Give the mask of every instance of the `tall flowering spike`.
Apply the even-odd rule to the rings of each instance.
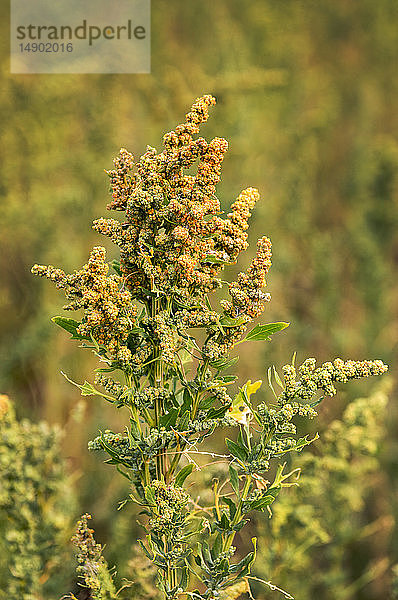
[[[255,188],[249,187],[241,192],[236,201],[231,206],[231,211],[228,216],[232,223],[244,231],[248,228],[248,220],[251,215],[251,211],[258,201],[260,196],[258,190]]]
[[[356,361],[352,360],[344,361],[338,357],[332,362],[325,362],[320,367],[316,367],[316,358],[307,358],[298,369],[298,373],[293,365],[285,365],[283,368],[283,375],[285,388],[278,400],[280,404],[284,405],[293,401],[297,401],[304,400],[309,402],[320,389],[327,396],[335,396],[337,392],[334,383],[346,383],[351,380],[381,375],[388,371],[388,367],[380,360],[374,360]]]
[[[262,313],[265,307],[264,302],[270,301],[270,294],[262,292],[266,284],[266,276],[271,266],[272,248],[271,241],[265,236],[258,240],[256,255],[245,273],[241,272],[238,276],[238,281],[231,283],[229,287],[229,291],[231,298],[231,302],[224,302],[223,305],[227,314],[234,317],[245,315],[250,319],[254,319]]]
[[[216,216],[210,223],[209,226],[213,233],[215,242],[216,249],[226,254],[231,262],[235,262],[240,253],[248,248],[247,237],[248,221],[251,215],[251,211],[254,207],[260,196],[258,190],[250,187],[242,191],[235,202],[231,205],[231,212],[227,215],[227,219],[222,219]]]
[[[126,149],[122,148],[120,151],[119,156],[114,159],[114,169],[107,172],[110,178],[110,182],[113,200],[106,206],[110,210],[125,210],[126,206],[127,200],[131,192],[131,188],[133,180],[130,174],[134,164],[134,157]]]
[[[208,143],[203,137],[193,138],[199,131],[200,125],[207,121],[210,107],[216,100],[208,94],[195,101],[184,122],[164,136],[164,150],[159,153],[150,146],[134,166],[132,154],[123,149],[115,160],[115,169],[109,172],[114,201],[107,207],[125,211],[126,220],[122,223],[113,219],[99,219],[94,222],[94,229],[110,238],[119,246],[121,254],[120,265],[126,286],[134,297],[143,302],[147,301],[149,291],[156,289],[186,302],[187,288],[191,297],[201,297],[220,286],[219,274],[230,257],[220,245],[217,238],[217,229],[239,228],[232,221],[219,219],[210,224],[220,211],[220,202],[214,194],[221,175],[221,165],[229,144],[222,138],[215,138]],[[184,173],[197,162],[197,175]],[[236,230],[229,235],[236,238]]]
[[[102,554],[102,546],[96,542],[93,535],[95,531],[88,526],[88,521],[92,516],[86,513],[81,518],[77,524],[76,534],[71,538],[78,551],[77,557],[78,565],[76,570],[79,577],[83,583],[90,591],[90,597],[94,600],[102,600],[106,598],[116,598],[116,589],[113,582],[113,577],[105,559]]]
[[[208,107],[216,104],[215,98],[210,95],[204,95],[196,100],[192,106],[191,111],[187,113],[185,123],[177,126],[175,130],[165,134],[163,140],[165,147],[170,148],[181,146],[188,146],[192,140],[192,135],[199,133],[199,125],[207,121],[209,116]]]

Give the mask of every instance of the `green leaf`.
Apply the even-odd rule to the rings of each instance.
[[[201,546],[201,549],[200,549],[204,562],[212,566],[214,565],[210,550],[209,545],[206,541],[203,541],[201,545],[198,542],[198,546]]]
[[[175,485],[178,487],[182,487],[185,480],[192,472],[195,466],[191,463],[182,468],[177,475],[175,479]]]
[[[214,255],[208,254],[210,255],[207,255],[204,261],[201,262],[216,264],[222,264],[227,265],[234,264],[230,261],[226,261],[221,259]]]
[[[146,556],[151,562],[155,556],[149,552],[142,540],[141,541],[139,538],[138,543]]]
[[[197,439],[197,443],[199,444],[203,442],[203,440],[212,435],[216,427],[216,425],[214,422],[213,425],[208,429],[201,434]]]
[[[275,497],[279,491],[279,489],[276,494],[268,494],[265,496],[259,499],[253,501],[250,505],[250,509],[252,510],[256,510],[261,511],[275,501]]]
[[[146,333],[145,330],[139,327],[134,327],[130,330],[129,335],[139,335],[145,337],[146,337]]]
[[[179,588],[185,590],[188,584],[188,569],[187,567],[183,567],[181,570],[181,576],[179,584]]]
[[[120,468],[118,464],[116,467],[119,473],[131,482],[132,481],[133,481],[131,477]],[[125,500],[125,501],[119,504],[118,510],[120,510],[125,504],[129,500]]]
[[[211,397],[205,398],[200,402],[199,407],[200,410],[204,410],[206,411],[210,409],[213,405],[215,401],[213,396],[209,396]]]
[[[243,519],[237,523],[233,528],[234,531],[238,532],[250,521],[247,519]]]
[[[202,566],[202,560],[201,556],[195,555],[194,556],[194,560],[196,564],[200,567]]]
[[[273,372],[275,380],[280,387],[281,387],[283,391],[285,387],[274,365],[273,366]]]
[[[180,401],[181,412],[183,415],[186,411],[190,411],[193,401],[193,399],[191,393],[188,388],[185,388],[183,392],[182,398],[182,402]]]
[[[214,379],[215,382],[221,381],[222,383],[228,385],[236,381],[237,377],[238,376],[231,375],[228,375],[224,376],[220,376]]]
[[[273,386],[272,379],[272,369],[270,366],[267,371],[268,381],[269,386],[275,398],[278,399],[278,396]]]
[[[113,397],[103,393],[98,390],[91,384],[85,380],[83,384],[81,385],[75,382],[68,377],[65,373],[61,371],[61,373],[65,378],[68,382],[79,388],[82,396],[99,396],[104,398],[108,401],[112,403],[117,400]]]
[[[113,259],[110,263],[111,266],[118,275],[121,276],[121,274],[120,261]]]
[[[82,397],[83,396],[87,396],[96,395],[99,393],[93,386],[93,385],[86,381],[85,380],[83,384],[78,386],[80,388]]]
[[[227,531],[229,530],[230,526],[230,521],[225,512],[223,512],[221,516],[221,519],[219,523],[221,529]]]
[[[320,438],[317,432],[314,437],[312,439],[308,439],[309,436],[307,434],[305,437],[301,438],[298,439],[296,445],[291,449],[300,452],[305,446],[309,445],[316,440]]]
[[[237,458],[242,461],[244,461],[248,458],[248,454],[246,449],[243,446],[239,445],[231,440],[227,438],[226,438],[225,442],[226,442],[227,447],[231,454]]]
[[[190,410],[189,412],[188,410],[184,412],[180,418],[178,426],[178,430],[181,432],[183,432],[187,430],[188,425],[190,418]]]
[[[239,496],[239,479],[237,470],[231,465],[229,465],[229,471],[230,481],[231,485],[237,496]]]
[[[254,547],[253,551],[247,555],[238,563],[234,565],[231,565],[229,569],[230,573],[236,573],[239,578],[243,577],[250,573],[250,569],[256,558],[257,550],[257,538],[252,538],[253,547]]]
[[[219,533],[218,533],[215,539],[214,544],[212,550],[212,556],[213,554],[216,558],[222,552],[222,548],[223,544],[222,535]]]
[[[320,404],[323,401],[324,397],[323,395],[322,397],[318,398],[318,399],[311,403],[310,404],[311,407],[313,408]]]
[[[222,326],[227,327],[238,327],[246,323],[248,319],[246,316],[242,316],[235,318],[225,315],[219,321]]]
[[[77,330],[81,323],[71,318],[64,317],[60,316],[54,316],[51,320],[56,324],[68,332],[72,334],[71,339],[84,340],[89,340],[90,338],[86,336],[79,334]]]
[[[225,496],[221,498],[223,502],[228,505],[230,514],[230,520],[232,521],[235,516],[237,510],[237,506],[235,502],[232,499]]]
[[[212,408],[208,411],[207,418],[210,419],[218,419],[224,417],[228,409],[228,407],[227,406],[223,406],[217,409],[213,408]]]
[[[170,411],[160,417],[159,422],[160,426],[167,428],[175,426],[180,410],[179,408],[172,408]]]
[[[144,491],[145,491],[145,497],[150,507],[151,506],[155,506],[156,502],[155,501],[155,497],[154,490],[151,486],[147,486]]]
[[[243,341],[259,341],[268,339],[271,335],[288,327],[290,323],[282,322],[273,323],[262,325],[258,325],[252,330],[246,336]]]
[[[235,365],[237,361],[238,363],[239,357],[235,357],[229,360],[225,359],[218,359],[214,361],[210,362],[210,366],[220,371],[226,370],[234,365]]]

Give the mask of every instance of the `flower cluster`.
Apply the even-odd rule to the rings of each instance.
[[[132,401],[137,408],[140,409],[144,408],[153,409],[157,400],[164,404],[169,400],[171,396],[171,392],[163,388],[148,386],[140,391],[135,391],[132,395]]]
[[[134,157],[126,149],[122,148],[120,151],[120,156],[114,159],[114,170],[106,171],[110,178],[110,184],[113,198],[111,203],[109,203],[107,207],[108,209],[121,210],[125,209],[127,200],[131,193],[132,179],[130,172],[134,163]]]
[[[89,339],[92,337],[100,345],[104,347],[111,356],[117,358],[123,362],[131,356],[130,352],[126,346],[126,342],[131,329],[134,325],[136,317],[136,309],[133,304],[130,292],[122,287],[121,277],[117,275],[108,275],[109,265],[105,262],[106,252],[103,247],[95,247],[91,252],[88,262],[79,270],[70,275],[52,266],[34,265],[31,273],[48,278],[55,283],[58,288],[64,289],[66,297],[72,301],[63,308],[67,310],[76,310],[83,309],[84,316],[76,332],[83,338]]]
[[[167,485],[163,482],[154,480],[151,484],[151,488],[155,502],[151,507],[154,514],[150,520],[149,525],[152,532],[158,535],[168,535],[183,524],[185,513],[190,499],[188,494],[180,487],[176,487],[172,485]]]
[[[90,597],[94,600],[105,600],[105,598],[112,598],[116,596],[116,590],[106,562],[102,554],[102,546],[96,542],[93,536],[94,531],[87,525],[92,516],[86,513],[81,518],[78,522],[76,534],[71,538],[78,550],[77,558],[78,562],[77,573],[91,593]]]
[[[231,211],[225,220],[219,218],[215,218],[212,223],[213,233],[216,243],[216,250],[223,251],[230,261],[235,261],[241,251],[247,250],[248,245],[247,240],[248,236],[246,232],[248,228],[248,222],[251,212],[259,198],[259,193],[257,189],[253,188],[247,188],[241,192],[237,199],[231,206]]]
[[[167,321],[167,314],[158,313],[152,320],[153,330],[153,337],[158,340],[160,351],[161,351],[163,360],[167,363],[173,364],[176,359],[176,354],[181,342],[174,329]]]
[[[206,263],[206,259],[214,247],[213,239],[205,239],[209,226],[205,218],[218,213],[220,209],[219,203],[215,196],[215,187],[220,178],[221,163],[228,143],[218,137],[207,143],[203,138],[193,139],[193,135],[198,134],[200,124],[208,119],[208,107],[216,101],[210,96],[205,96],[196,101],[186,116],[186,121],[164,136],[164,149],[159,155],[154,148],[148,147],[146,152],[134,166],[132,162],[132,156],[123,149],[115,162],[115,170],[109,172],[114,200],[108,207],[125,210],[126,220],[122,225],[119,221],[100,219],[94,223],[94,228],[109,237],[119,245],[121,252],[121,266],[128,288],[139,298],[145,297],[145,290],[159,289],[167,293],[194,285],[198,292],[219,286],[213,279],[218,269]],[[185,175],[183,171],[191,167],[198,160],[197,176]],[[128,174],[134,169],[133,175]]]
[[[195,137],[209,116],[209,107],[215,103],[213,96],[205,95],[195,101],[184,122],[163,137],[164,147],[160,153],[150,146],[137,162],[125,148],[114,161],[114,170],[108,171],[113,199],[107,208],[125,213],[122,220],[99,218],[92,223],[95,230],[108,237],[120,248],[120,259],[115,274],[109,276],[103,248],[97,247],[92,250],[88,264],[72,275],[67,275],[60,269],[35,265],[31,271],[53,280],[59,288],[63,288],[70,302],[66,309],[84,309],[84,316],[77,331],[81,337],[94,340],[108,352],[108,356],[128,372],[139,378],[147,372],[146,365],[157,358],[159,352],[163,361],[171,366],[177,364],[179,350],[191,345],[185,332],[191,328],[206,328],[209,337],[201,350],[204,357],[213,361],[227,353],[241,337],[250,321],[261,313],[270,295],[263,292],[271,262],[271,244],[267,237],[258,241],[256,256],[246,272],[238,274],[238,280],[228,287],[231,300],[222,303],[225,318],[240,319],[239,325],[217,327],[221,315],[210,308],[206,295],[222,285],[220,275],[226,264],[236,262],[239,253],[247,248],[248,219],[260,195],[256,189],[248,188],[241,192],[225,218],[221,218],[220,205],[215,193],[221,174],[221,166],[228,144],[222,137],[207,141],[202,137]],[[133,300],[148,306],[154,303],[155,296],[157,304],[156,314],[150,311],[140,325],[147,331],[144,339],[132,333],[136,323],[136,313]],[[185,173],[196,164],[196,174]]]
[[[298,372],[299,378],[297,379],[296,368],[292,365],[284,365],[283,370],[284,384],[285,388],[278,400],[281,405],[291,404],[293,399],[300,400],[311,400],[319,390],[323,391],[326,396],[334,396],[337,392],[334,383],[346,383],[350,380],[380,375],[386,372],[388,368],[381,360],[367,361],[355,361],[351,360],[345,361],[339,358],[335,359],[333,362],[325,362],[320,367],[316,367],[316,359],[310,357],[299,367]]]
[[[147,540],[152,552],[154,562],[166,573],[179,567],[185,568],[185,562],[190,553],[187,543],[186,520],[190,498],[183,488],[154,479],[151,484],[145,487],[145,493],[146,503],[148,507],[147,511],[150,516],[147,529],[148,533]],[[160,588],[164,591],[166,598],[171,600],[176,598],[183,590],[177,583],[174,578],[164,582],[160,581]],[[148,549],[141,543],[144,548],[148,556]]]
[[[110,394],[117,400],[118,400],[128,391],[128,387],[117,382],[112,378],[107,376],[100,372],[97,372],[95,378],[95,383],[100,385]]]
[[[226,313],[233,317],[237,317],[241,315],[245,315],[250,319],[254,319],[262,313],[265,307],[264,302],[270,301],[270,295],[263,292],[262,290],[266,285],[266,276],[271,266],[271,243],[269,239],[264,236],[257,243],[257,253],[246,273],[239,273],[237,282],[230,283],[229,292],[233,302],[224,302],[224,308]]]

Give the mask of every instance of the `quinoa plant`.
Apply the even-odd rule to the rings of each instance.
[[[226,139],[197,137],[201,124],[208,119],[208,107],[216,102],[211,95],[196,99],[184,122],[163,137],[164,149],[159,153],[150,146],[137,162],[127,150],[122,149],[109,174],[112,197],[107,209],[122,212],[122,220],[100,218],[93,223],[94,230],[110,238],[120,250],[120,259],[107,262],[105,248],[94,247],[85,266],[71,274],[52,266],[33,266],[32,273],[49,278],[64,292],[69,302],[64,309],[80,311],[80,320],[54,316],[55,323],[67,330],[80,345],[93,351],[100,361],[93,383],[76,384],[84,395],[99,395],[118,408],[126,408],[128,417],[124,433],[106,431],[89,443],[90,450],[102,450],[131,484],[130,500],[141,507],[147,533],[139,543],[145,555],[157,568],[159,589],[167,600],[183,597],[198,600],[213,600],[221,596],[232,598],[249,589],[251,568],[256,556],[256,538],[252,538],[253,550],[239,560],[235,558],[235,537],[248,522],[251,511],[268,512],[282,488],[295,484],[297,471],[285,473],[284,455],[301,450],[312,441],[308,436],[298,437],[293,420],[297,416],[313,419],[321,394],[332,396],[337,392],[333,384],[384,373],[388,368],[380,361],[344,361],[340,359],[317,366],[314,358],[307,359],[296,369],[294,362],[283,367],[281,376],[274,369],[268,373],[271,393],[268,403],[255,404],[252,397],[262,382],[245,382],[232,392],[236,377],[228,372],[239,358],[229,353],[239,344],[263,341],[286,327],[288,323],[251,324],[260,316],[271,296],[263,291],[271,264],[271,241],[265,236],[258,240],[256,253],[247,270],[239,273],[235,282],[227,283],[220,278],[225,267],[236,263],[240,253],[248,248],[248,220],[260,194],[253,187],[242,191],[226,216],[221,211],[216,189],[227,144]],[[213,506],[202,505],[189,494],[189,479],[203,455],[228,463],[224,480],[213,480]],[[90,541],[90,547],[99,557],[90,573],[92,598],[114,598],[113,586],[99,577],[106,565],[84,521],[80,523],[80,537]],[[234,440],[226,437],[226,453],[221,455],[198,448],[213,433],[233,426],[238,431]],[[221,288],[229,294],[228,300],[214,293]]]

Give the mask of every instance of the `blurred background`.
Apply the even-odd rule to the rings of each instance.
[[[245,186],[258,187],[262,198],[251,219],[250,248],[239,267],[249,263],[258,236],[265,234],[272,238],[274,258],[268,285],[273,298],[266,312],[267,321],[289,321],[292,325],[263,347],[242,346],[238,380],[263,378],[269,365],[283,365],[297,352],[299,362],[312,355],[320,360],[380,358],[390,364],[389,380],[354,384],[323,405],[316,428],[322,434],[334,419],[341,421],[348,404],[358,397],[387,397],[388,403],[373,401],[373,412],[362,424],[366,444],[356,456],[345,453],[340,471],[321,461],[323,489],[310,485],[295,498],[304,506],[293,525],[275,510],[275,525],[259,523],[261,560],[258,574],[302,598],[383,600],[393,596],[393,565],[398,562],[398,537],[394,535],[397,512],[398,413],[395,390],[398,322],[398,77],[398,6],[395,0],[319,0],[315,1],[225,0],[195,2],[152,0],[152,72],[148,75],[10,75],[8,52],[8,11],[2,2],[0,115],[2,121],[0,243],[0,391],[13,399],[18,417],[59,424],[63,431],[62,454],[75,500],[71,521],[86,511],[93,513],[99,541],[106,544],[109,564],[120,563],[124,576],[133,578],[127,566],[138,531],[130,511],[115,514],[114,505],[126,495],[126,487],[112,467],[101,465],[102,457],[87,454],[87,442],[101,429],[118,426],[120,417],[96,398],[83,399],[62,377],[60,369],[79,382],[89,377],[94,361],[49,320],[62,312],[63,298],[50,284],[29,274],[32,263],[53,264],[68,271],[83,265],[93,244],[108,245],[91,230],[91,220],[105,214],[109,183],[104,171],[122,146],[140,157],[147,144],[160,148],[162,135],[179,123],[196,97],[209,92],[218,99],[202,135],[226,137],[230,142],[218,195],[225,210]],[[69,566],[43,598],[56,598],[69,590]],[[257,598],[281,597],[259,587]],[[156,596],[150,587],[137,591],[144,599]],[[270,541],[282,533],[287,542],[283,547]],[[317,456],[323,454],[321,439],[311,452]],[[322,573],[321,581],[311,579],[308,571]],[[332,455],[340,452],[329,439]],[[317,518],[319,532],[311,532]],[[344,430],[351,438],[350,422]]]

